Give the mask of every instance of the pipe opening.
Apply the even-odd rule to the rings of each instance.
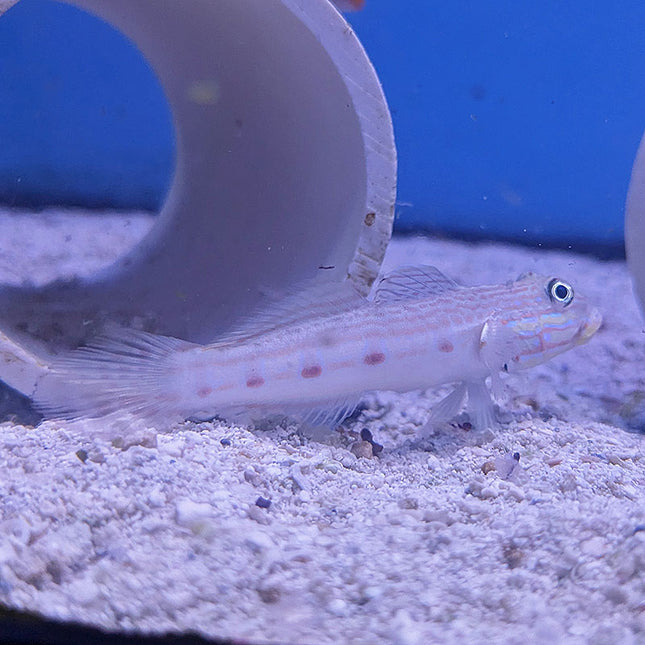
[[[175,164],[175,138],[170,107],[159,80],[136,46],[127,37],[102,20],[71,5],[45,0],[21,0],[0,17],[0,174],[0,282],[9,285],[40,286],[52,281],[89,277],[135,247],[151,228],[170,188]]]

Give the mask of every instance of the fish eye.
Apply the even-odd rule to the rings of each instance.
[[[574,294],[573,289],[570,285],[554,277],[547,285],[547,292],[552,302],[556,302],[564,306],[570,304],[573,299]]]

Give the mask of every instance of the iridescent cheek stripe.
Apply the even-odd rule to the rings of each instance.
[[[551,350],[569,346],[579,327],[579,321],[568,318],[561,313],[551,313],[542,315],[538,318],[534,318],[511,322],[508,326],[522,339],[523,344],[515,359],[517,364],[534,363],[537,357],[548,354]]]

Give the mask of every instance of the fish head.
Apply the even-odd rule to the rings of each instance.
[[[600,328],[602,321],[601,313],[583,297],[576,293],[570,283],[558,277],[550,277],[531,273],[522,275],[514,282],[507,285],[505,301],[484,326],[480,340],[480,349],[484,362],[491,368],[510,372],[531,367],[545,362],[559,354],[588,341]]]

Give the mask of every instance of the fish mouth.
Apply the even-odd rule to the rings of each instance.
[[[592,308],[587,318],[580,328],[577,337],[577,344],[581,344],[587,342],[599,329],[602,323],[602,316],[599,310],[595,308]]]

